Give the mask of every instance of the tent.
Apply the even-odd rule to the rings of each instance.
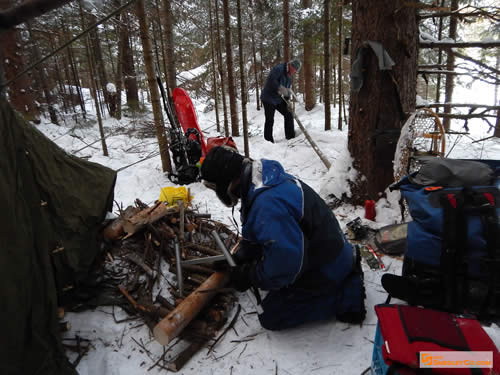
[[[65,355],[58,327],[57,308],[59,302],[88,280],[91,268],[100,250],[98,237],[106,212],[112,208],[116,172],[106,167],[69,155],[48,139],[33,126],[23,120],[10,106],[5,99],[0,98],[0,195],[2,199],[0,218],[0,293],[2,332],[0,336],[0,374],[7,375],[52,374],[77,374]]]

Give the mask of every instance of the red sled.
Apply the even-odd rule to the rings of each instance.
[[[189,96],[185,90],[177,87],[173,89],[172,96],[179,122],[184,132],[191,140],[200,142],[203,158],[207,152],[207,147],[201,130],[198,123],[194,106]]]
[[[378,305],[374,307],[378,318],[380,334],[375,343],[373,359],[377,359],[378,365],[373,372],[383,374],[416,374],[420,373],[443,374],[482,374],[487,375],[500,374],[500,355],[494,343],[475,318],[441,311],[413,306],[399,305]],[[449,368],[424,368],[428,359],[425,352],[437,352],[469,351],[492,353],[492,368]],[[374,361],[372,361],[372,371],[374,368]],[[421,352],[423,357],[419,358]],[[383,359],[381,362],[380,354]]]

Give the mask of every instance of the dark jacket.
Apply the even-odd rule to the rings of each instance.
[[[262,160],[246,163],[243,170],[241,187],[242,199],[242,233],[244,238],[262,247],[262,256],[250,276],[254,285],[265,290],[274,290],[290,286],[313,291],[331,288],[331,292],[335,294],[335,286],[340,284],[351,271],[353,263],[353,250],[351,245],[347,242],[333,213],[323,200],[306,184],[285,172],[280,163],[272,160],[260,159]]]
[[[262,101],[273,105],[278,105],[283,101],[278,92],[279,85],[289,88],[291,87],[292,79],[287,73],[287,63],[282,63],[273,67],[270,72],[266,81],[264,88],[262,89],[261,98]]]

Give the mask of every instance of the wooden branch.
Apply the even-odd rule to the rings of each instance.
[[[203,284],[187,297],[165,318],[158,323],[153,330],[156,339],[161,345],[166,345],[182,331],[197,315],[206,304],[213,298],[216,293],[199,293],[196,291],[201,291],[207,289],[212,289],[222,287],[228,282],[229,278],[228,274],[223,272],[216,272],[206,280]]]
[[[496,69],[491,66],[489,66],[480,61],[455,51],[451,52],[457,57],[458,57],[464,60],[472,62],[484,68],[488,69],[492,72],[498,75],[500,75],[500,70]]]
[[[472,74],[465,72],[460,72],[445,70],[418,70],[417,73],[420,74],[437,74],[456,75],[466,75],[470,76]]]
[[[72,0],[33,0],[29,1],[26,1],[19,5],[2,11],[0,11],[0,29],[7,29],[27,21],[44,14],[65,4],[70,2]]]
[[[500,110],[500,105],[492,105],[494,106],[488,105],[477,104],[457,103],[430,103],[432,104],[418,105],[417,104],[416,108],[431,108],[450,107],[457,108],[461,107],[472,108],[484,108],[490,110]]]
[[[464,119],[481,118],[485,118],[489,117],[492,118],[496,118],[496,115],[476,114],[454,114],[440,113],[436,113],[437,116],[442,118],[459,119]]]
[[[171,361],[167,366],[168,370],[175,372],[181,370],[184,365],[204,346],[207,340],[196,340],[193,342],[177,356],[175,360]]]
[[[139,257],[136,253],[132,252],[125,255],[125,258],[142,268],[145,272],[150,278],[154,278],[155,276],[155,272],[141,259]]]
[[[186,248],[191,248],[195,249],[201,253],[211,256],[220,255],[221,253],[220,251],[210,248],[206,246],[200,245],[195,243],[189,242],[190,243],[185,243],[184,246]]]
[[[123,229],[127,234],[124,239],[128,238],[148,224],[154,223],[155,222],[167,215],[177,213],[178,211],[178,207],[173,207],[169,208],[164,204],[162,202],[158,202],[155,206],[146,208],[135,215],[125,220],[123,225]]]
[[[484,42],[479,41],[465,42],[429,42],[425,41],[425,42],[421,41],[419,44],[419,48],[423,49],[424,48],[482,48],[484,49],[489,48],[500,47],[500,41]]]
[[[453,16],[458,18],[475,17],[485,16],[496,20],[498,18],[486,11],[475,11],[466,13],[454,12],[452,11],[448,12],[443,12],[429,13],[421,14],[417,15],[417,18],[420,19],[435,18]]]

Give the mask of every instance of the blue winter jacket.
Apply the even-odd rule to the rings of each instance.
[[[287,63],[282,63],[273,67],[270,72],[267,79],[261,94],[261,101],[274,105],[279,105],[282,101],[282,99],[278,92],[279,85],[289,88],[291,87],[292,79],[287,73]]]
[[[314,291],[326,291],[334,294],[336,289],[353,269],[353,248],[346,240],[332,211],[320,197],[308,185],[286,173],[278,161],[263,159],[247,163],[242,174],[241,186],[242,200],[242,237],[262,247],[262,256],[250,276],[254,285],[263,290],[274,290],[289,286]]]

